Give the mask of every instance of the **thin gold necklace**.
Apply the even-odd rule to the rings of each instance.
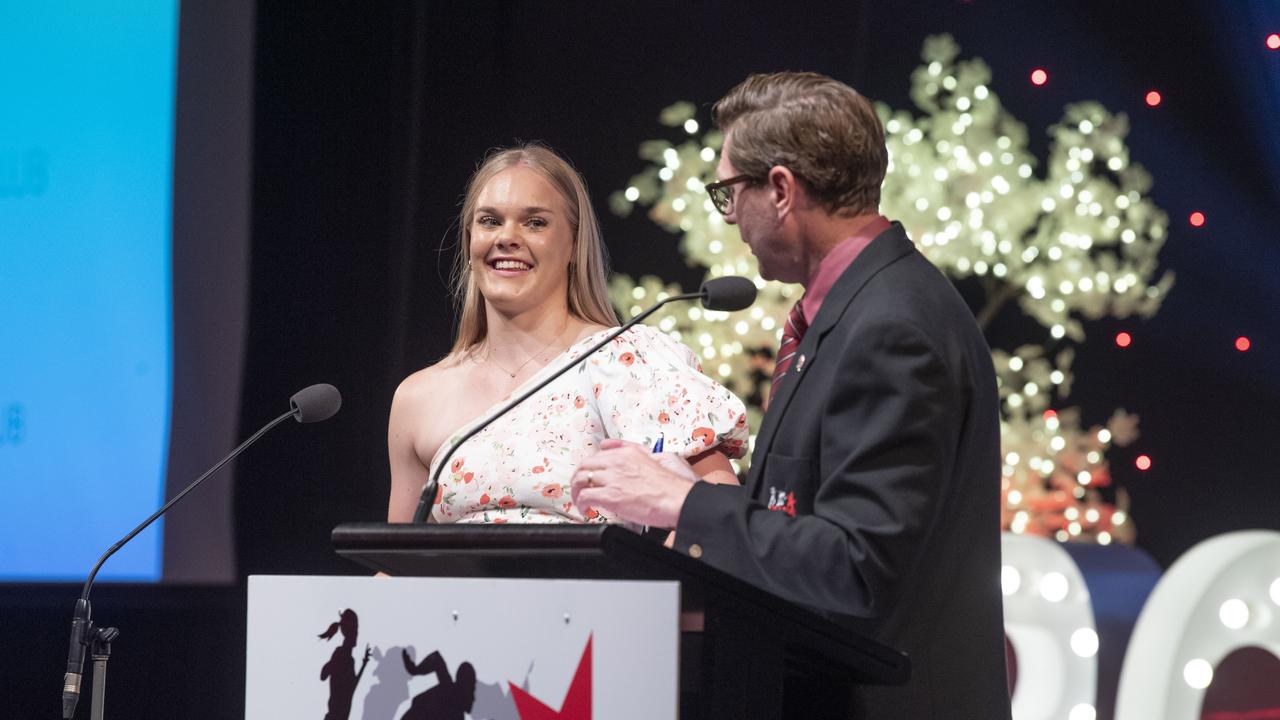
[[[531,362],[539,355],[543,353],[562,337],[568,328],[568,321],[567,319],[564,328],[545,345],[535,353],[531,355],[513,371],[508,369],[503,365],[497,361],[492,352],[492,346],[488,347],[487,359],[508,375],[513,379]]]

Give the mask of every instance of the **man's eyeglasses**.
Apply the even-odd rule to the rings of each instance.
[[[723,216],[732,213],[735,194],[733,185],[759,180],[756,176],[744,174],[724,180],[707,184],[705,188],[709,195],[713,205]]]

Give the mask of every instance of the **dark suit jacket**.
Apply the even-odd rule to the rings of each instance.
[[[1004,655],[999,533],[1000,466],[998,398],[990,352],[966,304],[946,278],[919,253],[897,223],[869,244],[834,285],[811,324],[759,430],[746,488],[697,483],[683,506],[676,534],[677,549],[792,601],[817,609],[910,656],[913,671],[907,685],[893,688],[860,687],[854,691],[855,718],[998,720],[1009,718]]]

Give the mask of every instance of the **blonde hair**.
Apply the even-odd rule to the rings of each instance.
[[[609,326],[617,325],[618,319],[607,297],[608,259],[601,232],[583,178],[565,159],[547,147],[536,144],[524,144],[515,147],[491,151],[478,167],[468,184],[459,219],[459,251],[451,282],[460,317],[458,332],[449,357],[455,357],[476,347],[488,337],[484,298],[475,283],[470,264],[471,221],[481,192],[487,183],[501,172],[516,166],[526,167],[538,173],[554,187],[564,201],[566,213],[572,229],[574,246],[569,266],[567,305],[571,315],[584,321]]]
[[[729,159],[737,171],[764,180],[772,166],[786,166],[827,210],[840,215],[877,211],[888,160],[883,128],[870,102],[847,85],[821,74],[802,72],[751,75],[717,102],[712,112],[716,125],[727,134],[733,133]]]

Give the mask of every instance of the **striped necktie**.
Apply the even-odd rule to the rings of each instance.
[[[797,301],[789,313],[787,318],[778,352],[772,379],[771,397],[776,396],[780,382],[793,361],[800,342],[808,326],[801,307],[801,301]]]

